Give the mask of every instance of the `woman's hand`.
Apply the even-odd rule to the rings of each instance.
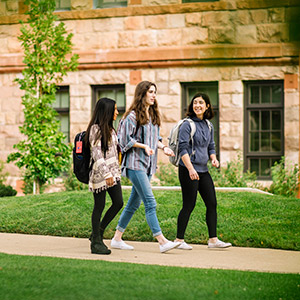
[[[195,169],[192,167],[192,168],[187,171],[189,171],[189,175],[192,181],[193,180],[199,180],[199,176]]]
[[[145,145],[145,151],[148,156],[150,156],[154,154],[155,153],[153,149],[152,149],[147,145]]]
[[[216,159],[212,159],[211,162],[213,167],[214,167],[218,168],[219,166],[219,161]]]
[[[165,146],[163,149],[164,154],[168,156],[175,156],[174,152],[173,151],[173,150],[168,147]]]
[[[105,179],[107,187],[108,186],[112,186],[114,183],[113,177],[108,177],[110,178]]]

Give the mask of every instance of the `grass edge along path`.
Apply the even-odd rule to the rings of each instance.
[[[299,199],[272,195],[268,195],[245,192],[218,192],[217,196],[218,200],[218,235],[222,240],[231,242],[235,246],[269,248],[291,250],[300,250],[300,203]],[[65,192],[32,196],[0,198],[0,232],[79,237],[89,237],[91,230],[91,214],[93,206],[92,193],[85,191]],[[153,191],[157,201],[157,214],[164,235],[171,240],[176,237],[177,216],[181,208],[181,191]],[[197,204],[191,216],[185,238],[188,243],[206,244],[208,236],[205,218],[205,207],[202,200],[198,195]],[[143,203],[130,222],[124,234],[124,239],[135,241],[154,241],[146,221]],[[119,218],[120,212],[106,230],[104,237],[108,239],[112,238]],[[131,191],[123,191],[125,205]],[[108,195],[106,209],[108,208],[111,200]]]
[[[0,292],[2,300],[22,299],[39,300],[61,299],[65,300],[90,299],[142,299],[252,299],[299,299],[300,285],[300,274],[281,274],[237,271],[187,268],[132,264],[126,263],[116,263],[100,261],[92,261],[56,258],[9,255],[0,253]]]

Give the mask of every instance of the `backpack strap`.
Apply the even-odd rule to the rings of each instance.
[[[210,133],[212,130],[212,123],[207,119],[205,119],[206,122],[209,128]]]
[[[186,119],[189,123],[191,128],[190,139],[192,142],[192,151],[191,156],[195,154],[194,143],[193,137],[196,131],[196,127],[195,122],[191,119],[189,118],[185,118],[185,121]]]

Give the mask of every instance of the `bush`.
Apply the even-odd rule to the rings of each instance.
[[[167,164],[159,163],[159,168],[155,175],[160,181],[160,184],[164,186],[180,186],[179,180],[178,177],[178,168],[174,166],[171,164]]]
[[[86,190],[88,189],[88,185],[80,182],[76,177],[73,171],[73,166],[71,162],[70,164],[67,173],[63,181],[66,191],[82,190]]]
[[[269,189],[269,192],[276,194],[285,196],[292,197],[296,196],[297,189],[299,182],[299,166],[296,164],[292,165],[287,163],[284,156],[282,157],[279,163],[275,162],[274,166],[271,167],[271,173],[273,182]]]
[[[3,172],[4,167],[4,163],[1,159],[0,161],[0,184],[2,184],[6,181],[8,174],[7,172]]]
[[[0,186],[0,197],[15,196],[17,193],[17,191],[13,189],[10,185],[5,185],[1,183]]]
[[[257,184],[255,183],[256,177],[255,171],[251,173],[248,169],[245,173],[243,163],[241,156],[241,153],[238,153],[237,159],[227,162],[227,167],[223,167],[218,169],[212,167],[211,163],[208,163],[209,172],[214,180],[215,186],[220,187],[257,187]]]

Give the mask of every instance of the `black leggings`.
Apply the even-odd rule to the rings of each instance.
[[[123,206],[123,200],[121,186],[120,181],[116,185],[103,191],[99,193],[93,193],[94,197],[94,207],[92,215],[92,229],[94,234],[97,235],[99,234],[101,228],[102,233],[108,225],[113,219],[121,209]],[[105,206],[106,192],[108,192],[112,200],[112,204],[105,214],[100,224],[101,216]]]
[[[186,167],[179,165],[179,179],[181,186],[182,192],[183,206],[178,216],[177,229],[177,239],[183,239],[190,216],[195,206],[197,197],[198,190],[205,204],[206,208],[206,223],[208,228],[209,238],[216,237],[217,215],[216,209],[217,207],[217,203],[214,185],[212,178],[208,172],[202,173],[198,173],[200,180],[191,180],[189,174],[188,170]]]

